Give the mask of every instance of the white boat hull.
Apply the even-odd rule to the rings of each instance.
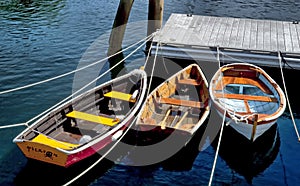
[[[237,122],[233,120],[229,117],[226,117],[225,119],[225,123],[227,124],[239,133],[246,137],[249,140],[251,140],[252,133],[253,129],[253,125],[252,124],[248,124],[245,122]],[[268,123],[262,124],[261,125],[257,125],[255,133],[253,137],[253,141],[254,141],[263,134],[275,124],[277,120],[273,120]],[[222,117],[223,117],[223,113],[222,115],[219,111],[218,114]]]

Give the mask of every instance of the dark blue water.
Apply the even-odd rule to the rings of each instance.
[[[108,39],[118,5],[118,1],[87,0],[4,0],[0,2],[0,91],[21,86],[42,80],[73,70],[89,61],[98,60],[105,55],[108,45]],[[277,136],[276,140],[271,142],[262,140],[259,145],[255,146],[236,142],[240,140],[232,131],[226,130],[224,141],[230,142],[220,152],[212,185],[300,185],[300,179],[300,145],[297,138],[288,109],[283,116],[278,119],[276,130],[269,133],[271,137]],[[121,165],[112,165],[108,163],[97,167],[82,179],[82,185],[110,185],[114,184],[131,185],[208,185],[216,147],[208,141],[207,148],[201,151],[198,150],[199,139],[195,139],[192,145],[174,160],[151,166],[138,167]],[[201,0],[182,1],[178,0],[165,0],[164,21],[168,19],[171,13],[189,13],[202,15],[223,16],[290,21],[300,18],[300,1],[267,0],[260,1],[256,0],[247,1],[237,0],[217,0],[213,1]],[[76,170],[64,171],[45,165],[30,164],[11,140],[24,128],[20,127],[0,130],[0,185],[45,185],[50,182],[45,179],[51,179],[53,185],[59,185],[67,181],[77,174]],[[66,77],[44,84],[0,96],[0,124],[5,125],[24,122],[55,104],[72,93],[74,74]],[[135,1],[130,16],[130,31],[125,37],[124,45],[128,45],[145,37],[148,5],[147,1]],[[291,81],[298,76],[296,72],[292,71],[293,76],[289,78],[288,88],[296,122],[300,129],[300,101],[293,89]],[[125,62],[125,67],[129,70],[143,65],[144,53],[141,51]],[[43,182],[38,182],[37,177],[44,178]],[[276,79],[281,80],[278,71]],[[241,153],[240,148],[248,153]],[[59,177],[56,182],[55,176]],[[109,65],[105,64],[104,69]]]

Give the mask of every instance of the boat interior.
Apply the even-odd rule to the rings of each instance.
[[[279,108],[280,104],[279,102],[280,100],[279,96],[276,90],[276,85],[270,83],[269,81],[260,70],[252,67],[240,66],[236,67],[228,67],[224,68],[221,76],[220,73],[218,79],[213,80],[212,86],[215,99],[218,99],[221,104],[226,105],[227,109],[232,110],[236,112],[247,114],[256,113],[263,115],[268,115],[273,113]]]
[[[122,79],[111,84],[96,89],[83,94],[73,101],[59,109],[49,114],[40,121],[21,136],[19,137],[23,140],[32,141],[47,144],[65,149],[71,149],[87,142],[106,133],[120,123],[130,112],[139,98],[139,93],[142,87],[140,78],[135,76],[130,76],[130,80],[126,79]]]
[[[170,128],[187,131],[190,131],[197,125],[203,114],[208,108],[209,100],[208,89],[199,71],[197,66],[193,65],[192,67],[187,69],[174,77],[166,81],[155,89],[148,98],[142,112],[143,112],[137,122],[138,125],[146,125],[161,126],[161,129]]]

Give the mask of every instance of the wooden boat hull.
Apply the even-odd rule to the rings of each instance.
[[[206,79],[199,66],[195,64],[193,64],[186,67],[173,75],[157,87],[150,93],[141,109],[141,111],[138,116],[136,126],[140,133],[146,136],[146,143],[150,143],[152,144],[163,140],[171,136],[175,139],[181,139],[176,141],[184,146],[188,143],[195,133],[202,125],[208,117],[210,112],[210,101],[208,91],[208,84]]]
[[[286,107],[285,95],[275,81],[264,71],[260,68],[251,64],[237,63],[233,63],[224,66],[219,69],[211,80],[209,89],[213,104],[220,116],[223,117],[225,112],[225,120],[230,126],[250,140],[254,141],[271,127],[283,113]]]
[[[145,72],[141,70],[135,70],[130,73],[112,80],[82,94],[48,113],[22,132],[13,140],[27,158],[36,160],[64,167],[68,167],[85,159],[102,150],[107,147],[119,138],[132,122],[140,108],[143,102],[146,89],[146,84],[147,76]],[[127,81],[131,81],[126,78],[132,78],[137,77],[135,81],[140,85],[137,89],[134,83],[132,86],[140,91],[134,103],[130,101],[127,94],[118,92],[111,91],[121,89],[128,86]],[[107,86],[114,95],[103,93]],[[104,103],[109,103],[110,107],[114,107],[113,104],[117,104],[116,108],[108,108]],[[88,113],[92,111],[100,112],[100,115],[95,115]],[[122,118],[114,112],[123,112],[124,116]],[[119,110],[121,104],[125,104],[124,110]],[[111,114],[104,117],[103,114],[104,111]],[[88,141],[81,142],[80,140],[87,139],[88,135]],[[119,101],[124,98],[126,101]],[[114,116],[115,119],[109,118]]]

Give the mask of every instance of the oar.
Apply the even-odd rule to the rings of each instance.
[[[180,120],[179,122],[178,120],[178,122],[175,126],[174,128],[177,129],[181,124],[187,115],[188,113],[188,111],[184,113],[184,114]]]
[[[161,125],[161,129],[164,130],[166,129],[166,123],[165,125],[166,120],[169,115],[171,111],[171,109],[169,109],[166,114],[163,120],[160,124]]]

